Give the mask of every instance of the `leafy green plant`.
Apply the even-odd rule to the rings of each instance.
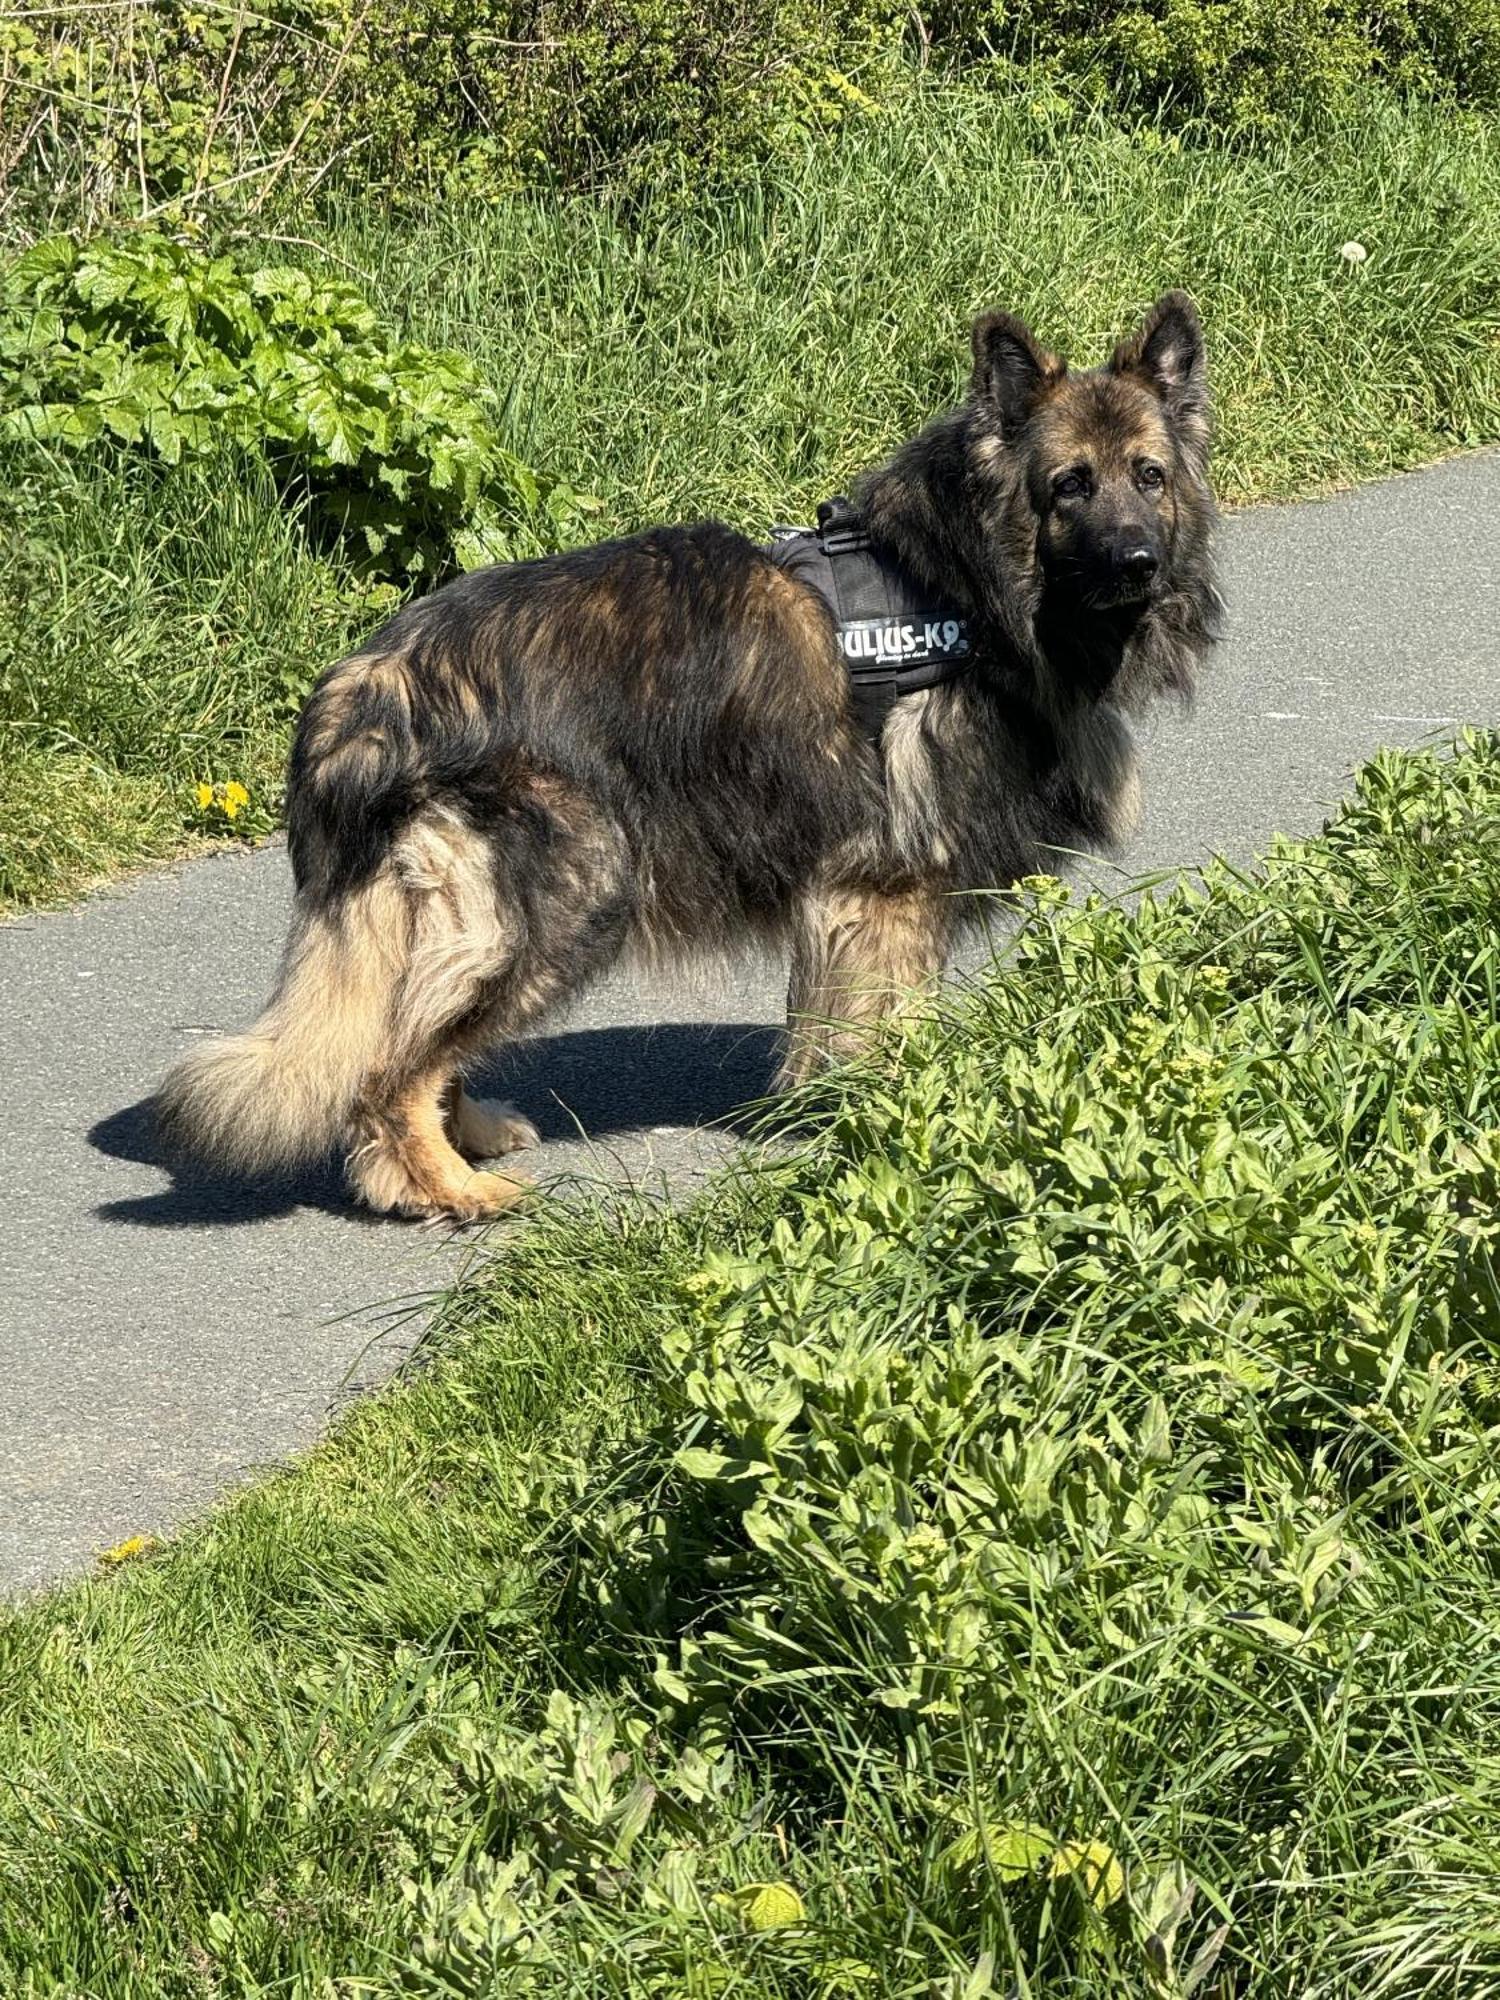
[[[1500,98],[1500,11],[1492,0],[1244,0],[987,0],[940,0],[924,14],[934,46],[956,61],[989,66],[1002,78],[1048,75],[1094,99],[1150,104],[1210,117],[1225,128],[1267,128],[1298,112],[1338,109],[1358,90],[1371,84],[1403,95],[1444,97],[1491,106]]]
[[[279,265],[243,272],[229,257],[210,257],[158,233],[142,232],[116,242],[47,238],[9,263],[0,296],[0,436],[83,449],[107,442],[146,449],[168,464],[236,449],[260,454],[286,490],[309,496],[316,522],[353,541],[366,566],[398,575],[420,575],[536,551],[573,527],[586,505],[563,480],[539,475],[498,444],[492,396],[462,357],[383,338],[375,311],[351,284]]]
[[[1391,1538],[1439,1563],[1450,1546],[1496,1551],[1500,1199],[1500,981],[1493,864],[1478,857],[1500,826],[1500,743],[1474,737],[1441,784],[1434,758],[1377,758],[1353,807],[1319,844],[1273,849],[1264,885],[1223,871],[1132,913],[1094,903],[1080,915],[1057,883],[1030,884],[1013,970],[915,1023],[836,1093],[823,1139],[790,1170],[769,1238],[714,1255],[683,1285],[683,1318],[665,1337],[670,1421],[642,1463],[639,1501],[611,1489],[579,1522],[570,1578],[595,1645],[609,1644],[658,1728],[732,1715],[735,1735],[812,1795],[880,1782],[912,1841],[944,1835],[946,1864],[1008,1879],[1042,1949],[1041,1892],[1072,1884],[1085,1957],[1125,1918],[1127,1827],[1111,1819],[1052,1837],[1005,1814],[1079,1812],[1042,1778],[1046,1719],[1101,1689],[1086,1761],[1151,1807],[1131,1769],[1147,1728],[1193,1745],[1210,1687],[1282,1716],[1352,1671],[1373,1624],[1390,1615],[1373,1552]],[[1247,1843],[1282,1837],[1262,1801],[1239,1800]],[[1017,1797],[1012,1774],[1029,1766],[1038,1788]]]
[[[526,185],[579,188],[605,180],[646,188],[668,179],[693,196],[706,178],[743,177],[792,132],[829,129],[872,108],[869,94],[897,72],[906,44],[907,13],[890,0],[772,0],[756,9],[721,0],[690,8],[648,0],[271,0],[251,13],[179,0],[104,0],[85,13],[58,0],[0,22],[0,145],[18,169],[5,196],[29,215],[57,214],[59,201],[93,221],[222,207],[258,212],[275,198],[332,185],[407,201],[463,192],[484,197]]]

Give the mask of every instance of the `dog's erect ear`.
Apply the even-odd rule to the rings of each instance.
[[[972,331],[974,365],[971,392],[998,411],[1004,435],[1009,436],[1019,430],[1038,401],[1066,375],[1066,362],[1040,346],[1028,326],[1012,313],[992,312],[976,318]]]
[[[1174,422],[1180,424],[1191,438],[1207,445],[1209,408],[1205,347],[1201,323],[1194,303],[1184,291],[1167,291],[1154,305],[1137,333],[1117,345],[1109,365],[1115,374],[1133,374],[1145,380],[1161,398]]]

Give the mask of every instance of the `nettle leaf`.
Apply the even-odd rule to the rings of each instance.
[[[155,301],[158,319],[169,341],[181,344],[190,338],[196,324],[200,301],[191,284],[180,274],[164,283]]]
[[[307,385],[303,392],[301,406],[311,436],[333,465],[354,465],[359,461],[367,432],[367,428],[357,407],[324,381]]]
[[[64,314],[55,306],[38,303],[20,310],[10,324],[0,328],[0,354],[9,359],[22,356],[41,355],[64,340],[66,332]]]
[[[456,530],[453,539],[454,554],[459,567],[467,572],[512,560],[515,551],[513,542],[497,521],[491,519]]]
[[[143,267],[119,256],[97,254],[80,264],[74,275],[74,289],[84,302],[96,308],[102,308],[121,303],[133,295],[147,274]]]
[[[105,427],[102,413],[91,403],[73,404],[28,404],[0,414],[0,434],[76,446],[91,444],[102,435]]]
[[[102,396],[96,401],[95,406],[106,430],[124,442],[133,443],[142,441],[146,434],[146,422],[151,409],[149,399],[132,390],[109,396]]]
[[[428,472],[428,477],[430,485],[440,491],[450,488],[455,484],[458,476],[458,461],[452,450],[440,444],[435,444],[431,449]]]
[[[45,295],[53,282],[76,268],[78,260],[78,246],[72,238],[65,236],[43,238],[10,261],[6,273],[6,292],[22,299],[36,292]]]
[[[357,342],[372,336],[378,328],[377,315],[354,287],[344,282],[326,282],[316,288],[309,301],[308,318],[346,341]]]
[[[264,331],[254,342],[243,362],[243,372],[256,387],[268,393],[285,385],[288,374],[288,347],[279,334]]]
[[[269,319],[287,318],[291,323],[300,324],[305,320],[307,307],[312,295],[312,280],[303,270],[287,266],[272,266],[259,269],[249,277],[248,286],[251,296],[267,303]]]
[[[159,404],[141,411],[141,431],[167,463],[176,463],[181,458],[188,436],[175,411],[164,405]]]

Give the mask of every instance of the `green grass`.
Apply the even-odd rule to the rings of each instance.
[[[1197,130],[1074,115],[1050,99],[924,87],[840,138],[791,149],[755,188],[690,206],[518,197],[444,209],[420,224],[356,210],[287,220],[294,243],[267,243],[264,254],[357,273],[399,331],[470,354],[503,400],[505,439],[528,461],[601,498],[600,533],[714,511],[754,531],[807,510],[960,391],[967,315],[983,303],[1016,306],[1081,360],[1095,360],[1161,286],[1188,283],[1209,323],[1220,416],[1219,485],[1232,503],[1311,493],[1500,436],[1500,122],[1374,100],[1336,128],[1251,149]],[[196,830],[194,781],[238,776],[253,792],[252,829],[275,819],[277,773],[295,700],[321,665],[377,614],[335,559],[315,555],[253,467],[153,469],[11,449],[0,464],[13,510],[0,597],[0,908],[57,896],[109,861],[159,853]],[[1371,252],[1356,270],[1337,255],[1351,237]]]
[[[312,555],[263,471],[233,462],[168,470],[131,460],[69,459],[39,452],[10,455],[6,559],[0,590],[0,907],[50,900],[109,867],[167,852],[200,828],[193,783],[240,779],[253,793],[243,829],[262,832],[272,824],[287,731],[316,662],[337,655],[370,616],[361,592],[344,573]]]
[[[0,1627],[0,1990],[29,1996],[348,1995],[896,1995],[1478,1996],[1500,1990],[1500,1367],[1500,1222],[1500,737],[1472,737],[1458,757],[1382,756],[1327,837],[1273,851],[1262,883],[1216,869],[1204,891],[1081,912],[1041,884],[1018,952],[822,1092],[797,1151],[745,1166],[687,1212],[555,1210],[458,1297],[425,1369],[358,1408],[323,1446],[156,1556],[17,1610]],[[753,1883],[787,1884],[802,1920],[756,1931]]]
[[[754,189],[685,211],[675,202],[624,221],[605,203],[522,201],[444,215],[414,235],[358,211],[335,221],[332,242],[419,338],[470,352],[510,403],[511,444],[534,464],[564,467],[624,527],[709,509],[757,528],[786,508],[804,511],[957,397],[967,380],[969,317],[985,304],[1011,307],[1082,365],[1098,362],[1162,288],[1186,284],[1205,313],[1218,417],[1216,483],[1230,504],[1282,499],[1381,474],[1500,434],[1500,121],[1372,101],[1346,124],[1251,151],[1198,128],[1181,135],[956,88],[932,88],[848,132],[840,145],[810,144]],[[1337,254],[1347,239],[1365,244],[1370,259],[1353,270]]]

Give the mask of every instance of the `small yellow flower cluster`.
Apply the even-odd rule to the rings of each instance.
[[[236,780],[220,784],[212,784],[200,781],[195,788],[196,803],[200,811],[207,812],[216,808],[232,821],[237,817],[241,809],[250,802],[250,792]]]
[[[133,1536],[100,1553],[98,1560],[104,1566],[113,1568],[141,1558],[154,1552],[160,1545],[155,1537],[143,1534]]]

